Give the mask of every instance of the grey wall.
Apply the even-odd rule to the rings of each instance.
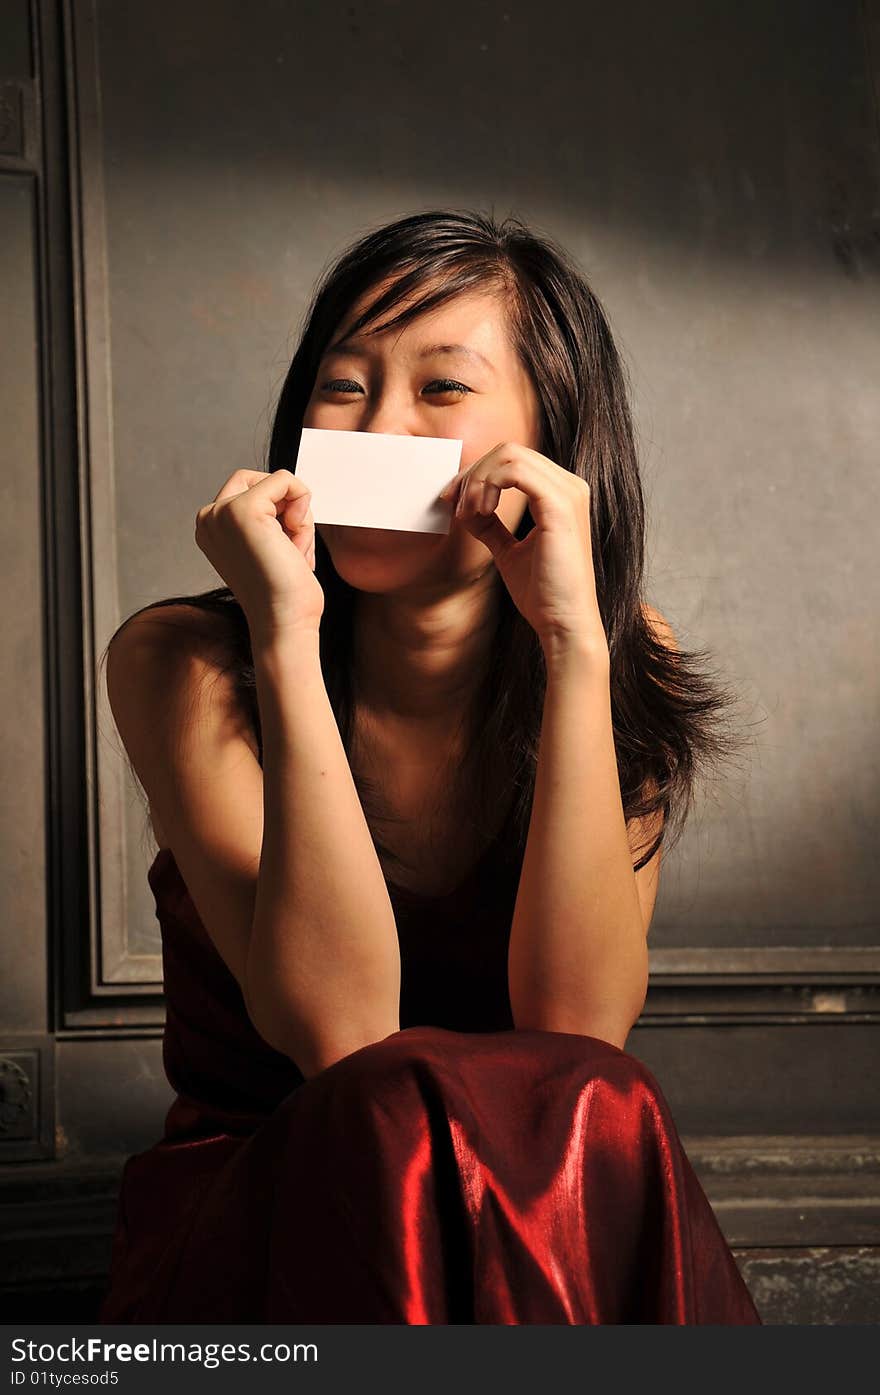
[[[877,111],[856,3],[651,4],[535,6],[490,0],[436,12],[406,4],[151,4],[115,1],[98,5],[119,610],[123,614],[159,595],[218,583],[192,542],[192,517],[234,467],[260,465],[271,405],[312,283],[329,256],[366,227],[415,208],[459,204],[513,211],[557,236],[575,253],[605,305],[631,369],[650,514],[650,593],[686,643],[708,644],[745,699],[738,717],[755,735],[747,763],[705,791],[683,845],[665,869],[651,940],[655,946],[860,945],[875,939],[879,865],[874,853],[878,779],[877,549],[880,328]]]
[[[869,1073],[877,1020],[877,645],[875,637],[880,243],[876,0],[802,3],[533,4],[483,1],[441,9],[392,3],[137,4],[132,0],[20,1],[2,11],[0,209],[4,221],[2,373],[4,634],[0,694],[6,729],[0,874],[3,890],[0,1050],[31,1079],[31,1112],[17,1151],[4,1140],[0,1160],[146,1147],[161,1125],[161,958],[145,871],[152,853],[94,664],[118,621],[148,600],[219,584],[192,538],[194,514],[236,466],[261,466],[273,406],[315,278],[351,238],[393,216],[439,205],[516,213],[570,248],[604,302],[631,373],[649,513],[649,593],[687,645],[706,646],[743,697],[740,718],[755,739],[743,766],[703,792],[682,843],[665,865],[652,933],[652,992],[631,1048],[655,1066],[683,1129],[822,1132],[870,1127]]]

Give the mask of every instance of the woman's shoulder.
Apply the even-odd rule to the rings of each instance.
[[[107,690],[116,725],[144,787],[146,769],[158,759],[150,743],[166,739],[160,733],[174,726],[238,738],[243,737],[255,755],[259,755],[257,737],[239,687],[239,652],[228,617],[176,599],[171,603],[148,606],[133,614],[115,634],[108,648]],[[160,829],[154,829],[160,846],[165,841]]]
[[[112,643],[117,646],[122,642],[153,650],[158,658],[172,662],[187,654],[207,663],[226,667],[237,649],[236,639],[240,632],[232,614],[215,608],[207,609],[188,601],[154,602],[133,613],[116,631]]]
[[[108,686],[112,704],[115,695],[120,701],[134,689],[139,693],[136,704],[139,708],[147,694],[163,695],[163,705],[189,710],[198,696],[207,697],[214,713],[224,712],[225,720],[239,724],[244,716],[238,682],[238,671],[242,656],[240,631],[236,631],[233,616],[177,599],[147,606],[131,615],[114,635],[109,648]]]

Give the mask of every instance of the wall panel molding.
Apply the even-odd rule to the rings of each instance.
[[[92,894],[86,990],[64,1013],[65,1025],[121,1024],[155,1019],[155,1006],[140,1008],[139,999],[156,1000],[161,988],[161,954],[136,952],[130,947],[127,907],[128,858],[125,837],[125,799],[131,782],[119,744],[98,659],[120,620],[117,580],[115,486],[112,408],[112,346],[108,299],[107,254],[101,132],[101,86],[96,44],[96,10],[91,2],[64,4],[66,38],[73,283],[77,337],[77,389],[81,426],[78,438],[83,545],[83,591],[84,701],[91,720],[86,723],[89,812],[89,878]]]
[[[114,430],[112,406],[113,348],[110,308],[102,126],[103,117],[97,0],[63,0],[71,197],[72,284],[76,335],[76,381],[80,426],[78,437],[82,555],[82,623],[87,791],[87,873],[90,896],[89,949],[78,992],[73,986],[78,961],[69,955],[64,964],[65,1004],[61,1026],[65,1032],[124,1032],[134,1026],[161,1028],[161,955],[135,950],[127,915],[127,877],[133,876],[133,850],[126,846],[124,813],[132,789],[125,762],[103,735],[115,732],[103,685],[94,681],[97,656],[120,620],[116,541]],[[860,1023],[876,1021],[880,986],[880,934],[863,947],[834,946],[831,923],[827,944],[709,948],[650,948],[651,981],[643,1021],[662,1024],[757,1022],[774,1023],[844,1020]]]

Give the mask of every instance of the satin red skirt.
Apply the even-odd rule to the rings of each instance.
[[[653,1074],[635,1057],[591,1036],[533,1031],[477,1034],[413,1026],[352,1053],[295,1089],[249,1136],[217,1131],[206,1137],[168,1138],[129,1159],[124,1170],[110,1283],[99,1321],[143,1323],[220,1322],[351,1324],[757,1324],[761,1321],[704,1192],[681,1145],[670,1111]]]

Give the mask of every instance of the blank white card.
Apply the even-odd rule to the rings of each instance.
[[[463,441],[456,439],[303,427],[294,473],[310,488],[312,516],[315,522],[428,533],[449,533],[452,515],[450,501],[437,499],[440,490],[459,470]]]

